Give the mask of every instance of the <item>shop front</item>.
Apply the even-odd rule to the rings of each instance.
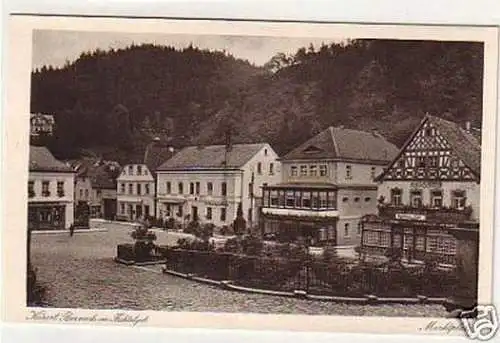
[[[28,206],[28,225],[31,230],[61,230],[65,229],[65,215],[66,205],[58,203],[30,203]]]
[[[264,238],[270,238],[282,242],[293,242],[306,241],[310,246],[336,245],[337,238],[336,231],[336,218],[307,218],[295,216],[278,216],[269,214],[261,213],[260,221],[261,233]]]

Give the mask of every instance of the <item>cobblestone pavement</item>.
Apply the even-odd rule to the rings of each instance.
[[[48,301],[51,306],[65,308],[143,310],[199,311],[210,312],[243,312],[293,314],[341,315],[444,317],[447,313],[441,305],[351,305],[235,292],[160,273],[158,267],[129,267],[115,263],[112,259],[115,255],[117,243],[132,242],[129,236],[130,229],[116,229],[110,223],[108,232],[78,233],[71,237],[67,234],[34,234],[32,240],[32,260],[38,271],[38,277],[42,283],[48,287]],[[176,239],[162,232],[159,239],[162,244],[175,243]]]

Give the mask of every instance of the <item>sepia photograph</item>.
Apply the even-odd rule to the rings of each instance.
[[[282,35],[261,27],[258,33],[233,31],[207,32],[194,24],[197,30],[142,32],[123,25],[120,30],[72,28],[34,28],[31,32],[29,82],[22,114],[26,143],[24,215],[20,248],[26,256],[24,272],[26,319],[71,322],[107,321],[106,317],[80,317],[74,310],[121,310],[110,321],[137,324],[147,321],[146,311],[274,315],[364,317],[423,318],[430,332],[433,318],[458,322],[460,318],[477,315],[476,307],[491,297],[493,211],[489,202],[493,187],[491,175],[485,173],[485,149],[494,149],[495,114],[485,100],[487,42],[465,35],[462,39],[399,35],[377,35],[341,29],[316,35],[303,23],[303,34]],[[480,271],[486,273],[483,300],[479,301]]]

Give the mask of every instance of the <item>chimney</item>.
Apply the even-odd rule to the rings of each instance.
[[[225,144],[226,152],[230,152],[232,149],[232,142],[230,129],[227,129],[225,139]]]
[[[465,130],[470,133],[471,131],[471,123],[470,121],[466,121],[465,126]]]

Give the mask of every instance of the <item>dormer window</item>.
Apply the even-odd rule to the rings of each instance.
[[[129,166],[128,169],[128,173],[129,175],[133,175],[133,166]]]
[[[137,167],[137,175],[142,175],[142,167],[143,166],[139,165]]]

